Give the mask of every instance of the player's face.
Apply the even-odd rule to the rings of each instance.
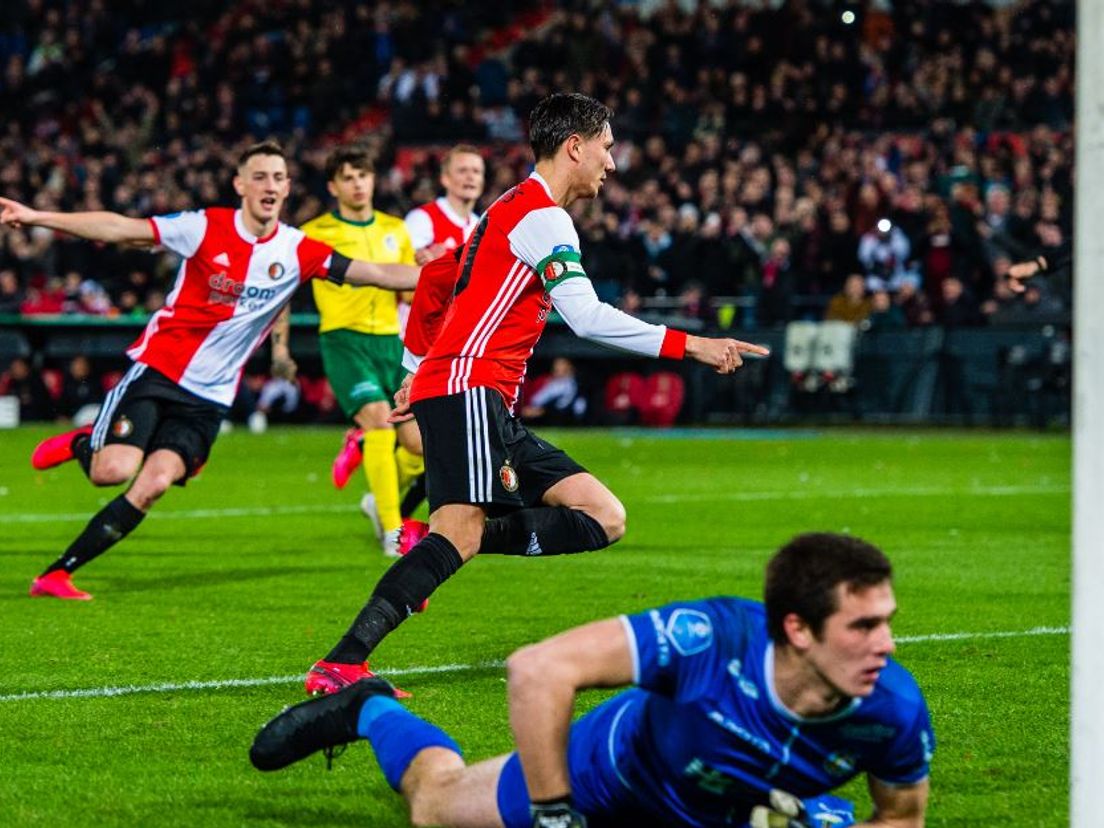
[[[596,198],[607,175],[615,170],[616,166],[611,153],[611,149],[614,142],[610,126],[607,123],[602,132],[596,137],[583,141],[580,146],[581,151],[578,172],[579,188],[583,198]]]
[[[820,676],[832,689],[845,696],[862,697],[869,695],[895,646],[890,626],[890,622],[896,610],[896,603],[890,582],[885,583],[850,592],[844,584],[837,585],[838,609],[826,619],[819,637],[815,637],[808,652],[810,662]]]
[[[448,194],[463,201],[474,202],[483,194],[485,175],[485,167],[483,159],[480,155],[469,153],[459,153],[451,157],[448,168],[442,171],[441,178],[441,183]]]
[[[328,185],[329,193],[336,198],[341,206],[353,210],[362,210],[371,207],[374,193],[374,173],[364,169],[358,168],[346,163],[338,171]]]
[[[233,183],[236,191],[242,199],[243,210],[251,220],[266,226],[277,220],[289,193],[290,183],[286,162],[281,156],[260,154],[250,157],[238,171]]]

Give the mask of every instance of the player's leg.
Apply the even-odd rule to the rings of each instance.
[[[480,387],[463,393],[419,401],[413,407],[425,446],[431,510],[429,533],[385,573],[349,629],[325,658],[313,666],[307,678],[308,693],[330,692],[366,674],[365,660],[383,638],[423,605],[432,593],[479,550],[487,510],[492,504],[513,507],[521,506],[520,494],[505,487],[493,472],[506,462],[506,447],[500,427],[506,410],[499,396]]]
[[[128,383],[130,391],[103,406],[90,436],[83,436],[73,451],[92,482],[97,485],[117,485],[131,479],[140,468],[147,448],[158,426],[158,404],[143,394],[143,383]],[[32,582],[30,594],[35,597],[53,597],[88,601],[93,596],[76,588],[71,581],[72,573],[116,544],[136,528],[145,514],[122,493],[95,514],[65,551]]]
[[[287,709],[265,725],[255,739],[249,754],[252,762],[259,770],[271,771],[283,768],[312,754],[362,739],[370,742],[388,784],[408,800],[413,825],[454,826],[458,828],[488,828],[501,826],[497,804],[498,775],[507,757],[488,760],[467,768],[463,762],[458,745],[446,732],[408,711],[392,697],[393,687],[378,678],[356,683],[334,694],[310,700]]]
[[[506,478],[513,479],[529,507],[488,521],[480,552],[486,554],[535,555],[570,554],[601,549],[619,540],[625,532],[625,511],[619,500],[599,481],[565,453],[547,441],[532,434],[515,418],[511,423],[510,451],[515,466],[500,471]]]
[[[399,470],[400,490],[405,490],[400,505],[400,513],[403,520],[403,533],[400,540],[400,553],[405,554],[428,530],[428,526],[424,522],[413,519],[413,515],[425,499],[426,493],[424,454],[420,431],[412,420],[398,425],[397,434],[399,445],[396,451],[396,459]]]
[[[402,353],[402,345],[396,336],[379,336],[346,330],[324,332],[319,338],[324,367],[340,406],[361,430],[361,463],[371,492],[363,504],[376,529],[385,553],[394,556],[398,554],[398,538],[400,527],[398,468],[395,457],[396,436],[394,428],[387,420],[391,410],[391,396],[398,386],[392,387]]]
[[[362,431],[362,465],[374,502],[375,513],[384,553],[393,556],[397,555],[398,536],[402,523],[399,506],[399,470],[395,454],[396,438],[395,429],[387,421],[391,408],[387,402],[380,400],[364,404],[353,418]]]

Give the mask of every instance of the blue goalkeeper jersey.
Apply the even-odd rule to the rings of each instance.
[[[819,795],[864,772],[888,784],[914,784],[928,775],[934,742],[927,706],[913,677],[892,660],[882,672],[871,695],[855,699],[834,714],[816,718],[801,717],[786,709],[773,692],[773,646],[767,634],[764,606],[734,597],[673,604],[624,618],[633,654],[637,688],[618,694],[575,724],[568,752],[577,802],[584,799],[587,812],[610,817],[638,812],[662,823],[696,826],[743,826],[753,805],[766,803],[769,789],[780,788],[805,799]]]

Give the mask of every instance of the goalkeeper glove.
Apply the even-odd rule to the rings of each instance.
[[[756,806],[752,811],[749,822],[750,828],[841,828],[855,823],[851,803],[834,797],[819,797],[807,802],[812,806],[811,813],[806,803],[794,795],[779,789],[771,789],[769,796],[770,806]]]
[[[558,799],[531,803],[530,810],[532,821],[532,828],[587,828],[587,822],[585,816],[574,809],[571,797],[569,795]]]

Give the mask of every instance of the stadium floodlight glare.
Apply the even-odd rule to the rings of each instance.
[[[877,230],[882,234],[889,233],[892,227],[892,222],[886,218],[881,218],[877,223]]]
[[[841,20],[844,25],[851,25],[856,21],[856,16],[854,12],[850,10],[845,10],[841,15]]]

